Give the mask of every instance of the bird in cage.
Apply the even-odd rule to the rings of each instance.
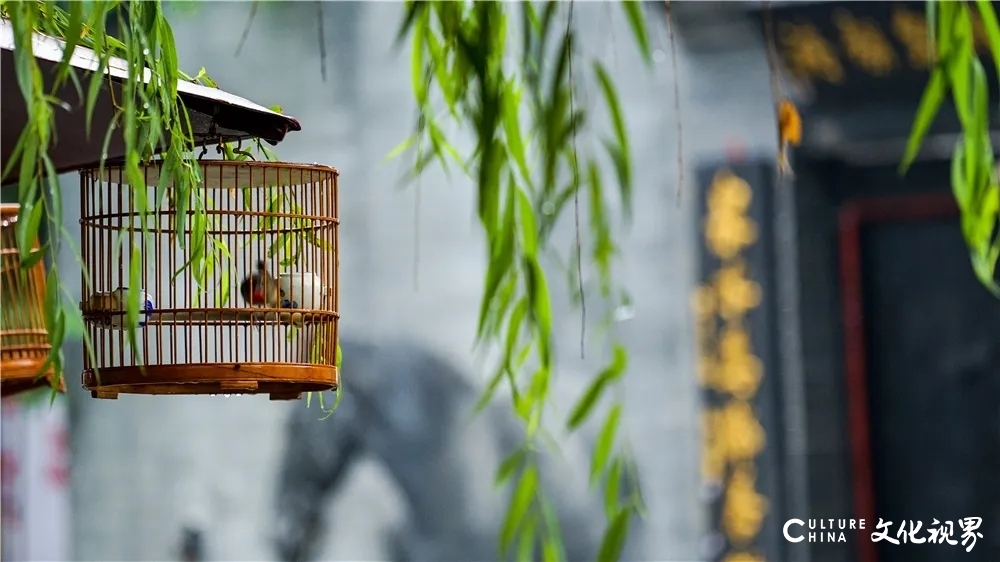
[[[257,262],[256,271],[245,278],[240,287],[241,295],[248,304],[255,306],[263,306],[269,308],[279,308],[284,295],[276,279],[270,275],[263,260]]]

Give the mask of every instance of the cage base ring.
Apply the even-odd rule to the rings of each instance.
[[[339,382],[339,373],[336,367],[327,365],[257,363],[236,364],[158,365],[143,367],[117,367],[99,369],[100,377],[92,370],[85,370],[82,375],[83,388],[90,391],[93,398],[116,399],[119,394],[175,395],[209,395],[268,394],[271,400],[292,400],[301,398],[303,392],[317,392],[337,389]]]
[[[0,397],[6,397],[39,388],[51,387],[53,375],[52,371],[39,378],[38,374],[45,362],[45,357],[28,359],[13,359],[3,358],[0,364]],[[60,379],[57,391],[65,392],[66,388],[64,379]]]

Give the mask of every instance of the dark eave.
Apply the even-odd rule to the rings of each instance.
[[[302,130],[296,119],[270,110],[243,98],[221,90],[182,81],[178,83],[178,96],[190,114],[194,138],[198,146],[224,142],[232,142],[256,137],[275,145],[282,141],[288,132]],[[112,92],[120,97],[121,83],[128,77],[126,61],[112,57],[105,73],[110,77],[109,84],[102,91],[95,105],[90,134],[86,132],[84,105],[71,81],[67,81],[57,96],[67,104],[63,107],[55,107],[55,142],[49,151],[54,165],[59,174],[99,164],[105,135],[113,116]],[[14,54],[14,33],[9,21],[0,19],[0,162],[6,164],[28,119],[27,112],[15,73]],[[47,81],[51,80],[54,69],[63,56],[65,42],[37,33],[33,39],[33,52]],[[81,75],[81,80],[86,83],[86,75],[98,70],[98,58],[92,50],[77,46],[69,62]],[[112,160],[124,157],[124,142],[119,134],[113,134],[108,145],[107,158]],[[5,182],[17,182],[16,171]]]

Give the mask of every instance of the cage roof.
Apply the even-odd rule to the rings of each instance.
[[[256,137],[275,145],[283,140],[288,132],[302,130],[297,119],[278,113],[231,93],[181,80],[178,84],[178,96],[189,112],[196,144],[200,146],[220,142],[229,142]],[[111,92],[120,99],[121,84],[128,76],[126,60],[112,56],[104,73],[110,77],[110,87],[103,88],[93,112],[91,134],[87,135],[83,101],[71,81],[66,81],[56,96],[69,105],[55,108],[55,144],[49,149],[54,166],[59,173],[98,165],[105,135],[114,113]],[[16,78],[13,52],[15,48],[14,31],[9,21],[0,19],[0,161],[7,162],[28,119],[26,107]],[[62,59],[66,43],[59,39],[36,33],[33,38],[33,51],[47,82],[51,83],[54,69]],[[90,49],[77,45],[70,59],[70,65],[79,71],[93,72],[98,69],[98,56]],[[113,134],[108,147],[107,159],[114,160],[124,156],[124,141],[120,134]],[[17,182],[16,168],[8,181]],[[143,80],[150,80],[151,72],[147,69]]]

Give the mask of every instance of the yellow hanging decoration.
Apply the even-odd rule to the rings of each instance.
[[[788,159],[788,146],[799,146],[802,138],[802,121],[799,112],[791,100],[784,98],[779,103],[777,111],[778,115],[778,138],[779,142],[778,169],[782,175],[793,174]]]
[[[747,552],[728,553],[722,562],[765,562],[765,557]]]
[[[802,120],[797,108],[791,100],[783,94],[778,67],[778,58],[772,27],[772,15],[769,8],[764,18],[765,38],[767,45],[767,59],[771,82],[772,99],[777,101],[778,148],[777,167],[780,176],[793,175],[788,156],[788,146],[799,146],[802,138]],[[789,54],[789,64],[793,73],[801,79],[807,79],[807,68],[816,71],[832,83],[839,83],[843,78],[843,69],[835,53],[812,26],[801,26],[801,35],[796,33],[799,27],[787,25],[784,31],[784,42]]]
[[[768,508],[768,501],[755,490],[755,481],[756,475],[754,469],[749,466],[738,466],[734,471],[725,493],[722,517],[723,527],[731,541],[741,544],[748,544],[756,537],[760,530]]]

